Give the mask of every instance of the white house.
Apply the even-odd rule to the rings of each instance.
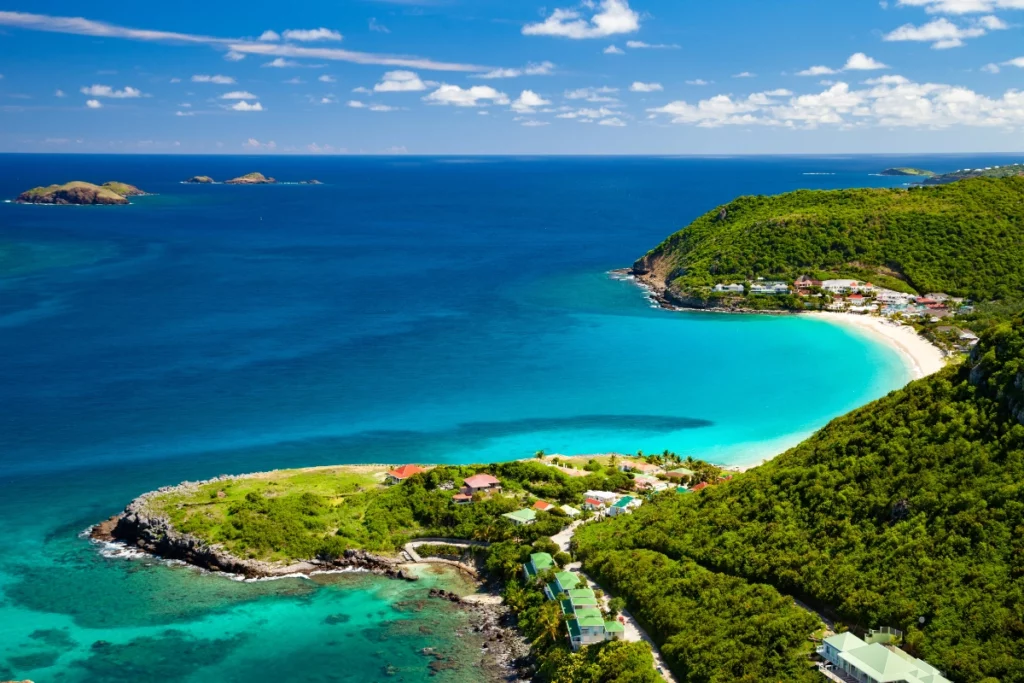
[[[833,667],[843,672],[845,677],[864,683],[952,683],[940,671],[922,660],[917,659],[893,646],[888,646],[878,642],[868,643],[851,633],[845,632],[828,637],[817,650],[818,654]]]
[[[713,292],[719,293],[738,294],[744,294],[744,284],[716,284],[713,288]]]
[[[750,294],[773,295],[788,295],[790,292],[789,286],[784,282],[764,281],[758,281],[750,285]]]
[[[610,505],[620,499],[621,495],[612,492],[589,490],[584,493],[585,498],[597,499],[606,505]]]

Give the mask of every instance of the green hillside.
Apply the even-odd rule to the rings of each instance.
[[[820,278],[844,276],[872,280],[876,284],[920,292],[941,292],[983,300],[998,299],[1020,293],[1024,284],[1024,176],[998,179],[979,178],[942,186],[901,189],[859,189],[828,191],[798,191],[776,196],[744,196],[711,211],[673,235],[635,264],[634,270],[688,297],[707,298],[716,283],[740,282],[758,277],[792,280],[805,273]]]
[[[800,656],[791,639],[793,621],[786,603],[764,601],[767,608],[757,619],[773,628],[754,628],[739,619],[712,620],[708,615],[731,613],[714,606],[747,590],[719,589],[729,580],[794,596],[839,618],[843,624],[859,630],[888,625],[906,631],[905,649],[937,666],[958,683],[1013,683],[1024,681],[1024,425],[1024,329],[1018,320],[988,331],[968,362],[922,380],[836,420],[799,446],[734,480],[692,495],[661,495],[632,515],[581,529],[576,536],[585,569],[612,590],[625,595],[632,610],[649,627],[682,681],[803,680],[783,673]],[[695,564],[714,575],[715,590],[693,592],[685,587],[697,575],[687,569]],[[745,655],[708,659],[693,643],[723,643]]]

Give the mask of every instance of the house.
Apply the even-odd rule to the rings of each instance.
[[[398,484],[417,474],[428,471],[426,469],[415,465],[403,465],[393,470],[386,473],[386,481],[389,485]]]
[[[694,486],[689,490],[696,492],[700,491],[708,487],[710,485],[706,482],[701,482]]]
[[[691,493],[690,489],[684,486],[680,486],[676,487],[676,493],[679,494],[686,494]]]
[[[462,493],[459,493],[452,496],[453,502],[458,505],[468,504],[472,503],[473,497],[470,495]]]
[[[694,477],[695,472],[687,468],[680,467],[666,473],[669,478],[675,480],[680,480],[685,478]]]
[[[766,281],[759,281],[751,284],[750,289],[750,294],[771,295],[788,295],[790,292],[789,286],[784,282]]]
[[[655,474],[661,471],[660,467],[656,465],[644,462],[625,461],[620,464],[619,469],[624,472],[637,472],[642,474],[651,475]]]
[[[533,504],[533,509],[537,511],[547,511],[553,508],[553,505],[544,501],[538,500]]]
[[[581,511],[568,505],[562,505],[561,509],[568,517],[573,518],[578,517],[581,513]]]
[[[745,289],[743,284],[717,284],[713,287],[712,291],[716,293],[733,294],[737,294],[741,295],[744,294]]]
[[[883,288],[879,288],[876,293],[876,299],[883,304],[905,304],[909,300],[915,298],[911,295]]]
[[[603,502],[594,498],[587,498],[584,502],[583,506],[585,510],[595,511],[599,511],[603,510],[605,506]]]
[[[525,579],[529,582],[536,579],[538,575],[548,570],[555,568],[555,563],[551,555],[547,553],[535,553],[531,554],[529,562],[523,565],[523,571]]]
[[[818,288],[822,287],[822,281],[816,280],[806,275],[803,275],[795,280],[795,286],[799,288],[818,287]]]
[[[491,475],[482,473],[471,476],[465,479],[461,492],[471,496],[477,493],[485,493],[500,492],[501,488],[500,481]]]
[[[622,638],[624,634],[624,626],[616,621],[606,621],[598,608],[581,608],[566,615],[570,641],[574,651],[589,645]]]
[[[844,294],[849,293],[860,284],[857,280],[843,279],[830,279],[822,282],[821,288],[831,293],[838,294]]]
[[[654,477],[640,475],[635,477],[633,481],[635,489],[639,491],[656,491],[663,490],[668,487],[668,484]]]
[[[588,498],[592,498],[600,501],[606,505],[610,505],[616,501],[622,496],[613,492],[588,490],[584,495]]]
[[[524,526],[532,524],[536,521],[536,512],[532,509],[521,509],[516,511],[508,513],[502,515],[502,517],[508,520],[517,526]]]
[[[630,496],[624,496],[610,507],[608,514],[613,517],[623,514],[627,514],[640,505],[641,501]]]
[[[863,305],[865,298],[862,294],[852,294],[847,297],[847,301],[852,305]]]
[[[546,585],[544,591],[548,599],[555,599],[585,584],[579,576],[572,572],[564,571],[556,572],[554,580]]]
[[[835,668],[847,675],[843,677],[866,683],[952,683],[940,671],[922,660],[917,659],[893,646],[884,645],[880,642],[869,643],[850,633],[846,632],[837,634],[825,639],[817,651],[821,657]]]

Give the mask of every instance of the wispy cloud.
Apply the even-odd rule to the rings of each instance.
[[[290,29],[283,32],[283,39],[303,42],[330,41],[341,41],[343,38],[342,34],[336,31],[321,27],[319,28],[306,30],[300,29]]]
[[[587,39],[607,37],[612,35],[634,33],[640,29],[640,14],[630,8],[627,0],[601,0],[599,4],[592,2],[585,2],[582,7],[595,10],[591,17],[585,19],[578,8],[556,9],[543,22],[528,24],[522,28],[523,35],[564,37],[571,39]]]
[[[476,75],[473,77],[484,79],[491,79],[514,78],[525,76],[551,75],[556,65],[548,60],[540,63],[530,63],[521,68],[501,68],[492,70],[482,74]]]
[[[94,97],[99,97],[119,99],[129,99],[143,97],[143,93],[138,89],[128,86],[121,90],[117,90],[108,85],[93,85],[80,88],[81,93]]]
[[[255,95],[246,91],[231,91],[220,96],[220,99],[229,100],[254,100],[259,98]]]
[[[474,86],[464,89],[456,85],[443,84],[436,90],[422,99],[429,104],[468,107],[485,106],[489,104],[508,105],[510,101],[507,95],[489,86]]]
[[[388,34],[392,33],[389,28],[384,25],[379,23],[375,17],[371,17],[368,22],[368,27],[370,31]]]
[[[236,82],[234,78],[226,75],[210,75],[200,74],[191,76],[191,81],[197,83],[210,83],[223,85],[232,84]]]
[[[654,82],[648,83],[638,81],[631,84],[630,91],[634,92],[647,93],[663,91],[663,86],[659,83]]]
[[[643,41],[629,40],[626,44],[629,49],[653,49],[657,50],[670,49],[678,49],[681,47],[676,44],[650,44]]]

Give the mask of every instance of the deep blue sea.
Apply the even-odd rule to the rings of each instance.
[[[307,681],[375,681],[391,663],[404,681],[427,680],[429,671],[418,649],[436,643],[470,662],[479,653],[471,638],[456,637],[460,616],[439,606],[422,612],[402,608],[425,590],[361,577],[242,584],[148,562],[103,558],[79,533],[144,491],[183,480],[284,467],[342,463],[477,462],[526,457],[537,451],[580,453],[669,450],[726,464],[753,463],[792,444],[830,419],[906,383],[910,374],[896,352],[841,326],[802,318],[672,313],[654,309],[635,285],[609,277],[700,214],[740,194],[781,192],[794,189],[900,185],[902,180],[871,175],[890,165],[924,166],[939,171],[1005,162],[999,157],[499,158],[195,157],[0,155],[0,197],[11,198],[29,187],[73,180],[129,182],[155,194],[123,207],[58,207],[0,204],[0,678],[32,678],[37,681],[278,681],[291,679],[298,661]],[[178,182],[199,173],[223,180],[253,170],[287,181],[318,178],[324,185],[198,186]],[[440,674],[440,680],[474,680],[471,668]]]

